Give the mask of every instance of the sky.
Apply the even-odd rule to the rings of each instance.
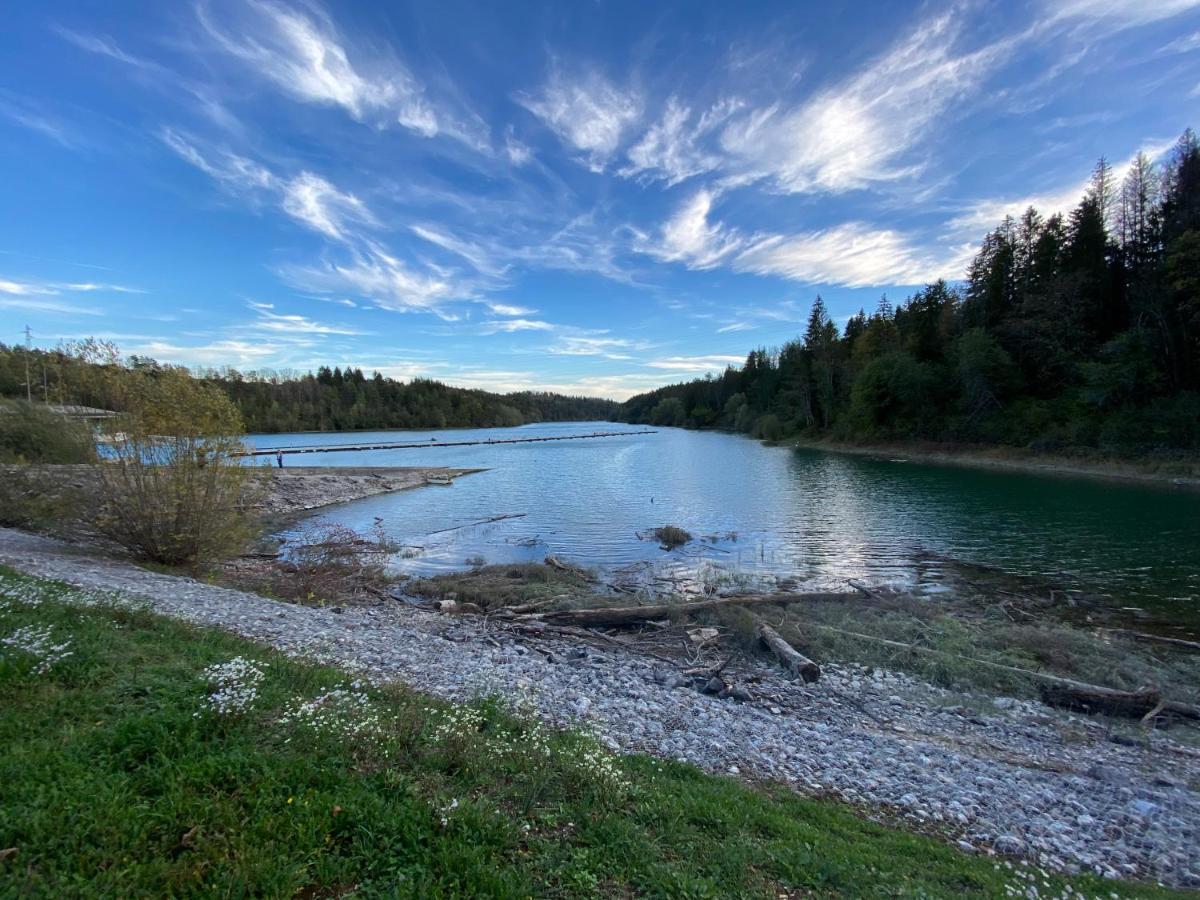
[[[873,0],[799,2],[392,2],[249,0],[150,3],[47,0],[6,5],[0,40],[0,342],[48,346],[89,336],[115,341],[124,352],[190,366],[302,372],[334,364],[499,391],[538,389],[617,398],[721,369],[798,335],[817,294],[838,322],[886,294],[895,303],[937,278],[960,279],[979,240],[1005,216],[1034,204],[1047,213],[1073,207],[1101,154],[1119,168],[1140,150],[1159,157],[1200,115],[1200,0],[1041,0],[911,4]]]

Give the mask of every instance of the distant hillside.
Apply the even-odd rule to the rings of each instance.
[[[1088,192],[1066,218],[1029,209],[1017,220],[1009,218],[985,238],[962,286],[933,283],[893,309],[885,297],[870,316],[861,310],[839,330],[818,296],[803,334],[777,348],[752,350],[742,368],[632,397],[619,413],[625,422],[735,429],[769,439],[801,434],[853,441],[916,439],[1018,445],[1049,451],[1084,448],[1122,455],[1200,452],[1200,144],[1189,129],[1162,165],[1140,154],[1119,186],[1104,160],[1096,166]]]
[[[221,387],[240,408],[247,432],[318,431],[365,429],[515,426],[534,422],[602,420],[614,418],[619,405],[611,401],[538,392],[501,394],[458,388],[427,379],[400,382],[375,373],[368,377],[358,368],[321,368],[314,374],[284,377],[269,373],[241,373],[231,370],[211,371],[194,375]],[[122,403],[104,374],[115,364],[152,369],[165,367],[153,360],[135,356],[121,363],[114,347],[91,341],[56,351],[33,350],[0,344],[0,396],[25,397],[27,362],[34,399],[121,410]]]

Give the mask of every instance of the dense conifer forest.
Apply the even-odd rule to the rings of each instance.
[[[610,419],[618,407],[611,401],[541,392],[499,394],[453,387],[425,378],[402,383],[375,373],[369,377],[357,368],[321,368],[314,374],[242,373],[229,369],[200,372],[195,376],[220,386],[239,407],[247,432],[320,431],[365,429],[515,426],[535,422]],[[108,367],[121,364],[144,369],[164,368],[156,361],[134,356],[121,363],[114,347],[90,341],[52,351],[32,350],[0,344],[0,397],[21,398],[32,392],[33,399],[121,410],[122,398],[114,395],[114,380],[104,377]],[[31,392],[26,389],[26,362],[30,371]]]
[[[1119,185],[1105,160],[1098,162],[1085,195],[1068,215],[1044,215],[1031,207],[1017,220],[1008,218],[987,235],[962,284],[932,283],[894,308],[885,297],[871,313],[861,309],[839,329],[818,296],[803,334],[777,348],[752,350],[742,368],[729,367],[722,375],[673,385],[634,397],[622,407],[621,417],[630,422],[734,429],[768,439],[797,435],[859,441],[912,439],[1016,445],[1047,451],[1087,449],[1128,456],[1200,450],[1200,145],[1190,128],[1160,165],[1139,154]]]

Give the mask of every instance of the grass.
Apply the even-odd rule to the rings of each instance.
[[[1039,697],[1040,680],[975,664],[970,660],[981,660],[1124,690],[1132,690],[1156,685],[1171,699],[1189,703],[1200,703],[1200,654],[1139,642],[1070,625],[1048,615],[1013,621],[998,607],[989,609],[942,601],[924,601],[899,597],[881,601],[850,600],[843,602],[795,603],[771,612],[732,608],[716,614],[710,621],[726,628],[746,650],[757,650],[756,628],[761,615],[801,652],[818,661],[849,662],[906,672],[943,687],[1031,698]],[[906,652],[844,633],[853,632],[939,651],[937,655]]]
[[[473,603],[485,611],[536,603],[548,602],[568,595],[591,594],[595,587],[580,574],[538,563],[522,563],[506,565],[479,565],[468,571],[452,573],[406,582],[403,589],[411,594],[439,600],[452,599],[460,603]]]
[[[585,735],[550,730],[491,700],[453,707],[401,689],[350,686],[345,673],[284,658],[250,642],[106,602],[50,582],[26,579],[0,568],[0,641],[21,628],[46,628],[62,659],[41,666],[38,656],[0,643],[0,897],[260,896],[295,897],[589,897],[1004,896],[1006,884],[1023,889],[1032,870],[963,854],[937,840],[872,824],[838,803],[805,799],[770,784],[756,789],[679,764],[642,757],[614,757]],[[255,690],[225,701],[226,715],[205,707],[213,687],[204,670],[239,657],[263,673]],[[1087,895],[1171,896],[1161,889],[1079,877],[1072,884]],[[1056,895],[1066,883],[1051,876],[1041,896]]]

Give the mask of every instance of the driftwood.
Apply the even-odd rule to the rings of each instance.
[[[497,522],[510,519],[521,518],[528,514],[522,513],[520,514],[504,514],[473,522],[466,523],[459,525],[437,530],[425,534],[425,536],[431,536],[470,527]]]
[[[758,628],[758,637],[774,654],[787,669],[800,677],[807,683],[816,681],[820,678],[821,670],[817,664],[797,651],[770,626],[766,624],[760,624]]]
[[[547,555],[544,560],[544,564],[548,567],[573,576],[585,581],[594,583],[598,580],[584,569],[576,565],[562,561],[551,555]]]
[[[1200,642],[1161,635],[1124,629],[1103,629],[1109,633],[1121,635],[1142,641],[1156,643],[1179,648],[1185,650],[1200,651]]]
[[[1085,683],[1048,674],[915,645],[827,626],[814,626],[822,629],[891,647],[908,652],[952,658],[989,668],[1031,678],[1044,683],[1039,689],[1043,701],[1048,705],[1091,713],[1099,713],[1148,721],[1158,716],[1168,716],[1200,722],[1200,708],[1186,704],[1165,700],[1157,689],[1147,688],[1136,691],[1124,691]]]
[[[858,594],[838,593],[749,595],[732,596],[679,604],[657,604],[629,607],[612,607],[588,609],[560,610],[545,613],[544,617],[547,621],[584,627],[600,627],[625,626],[689,615],[698,612],[729,606],[750,606],[784,604],[807,601],[833,601],[856,597]]]

